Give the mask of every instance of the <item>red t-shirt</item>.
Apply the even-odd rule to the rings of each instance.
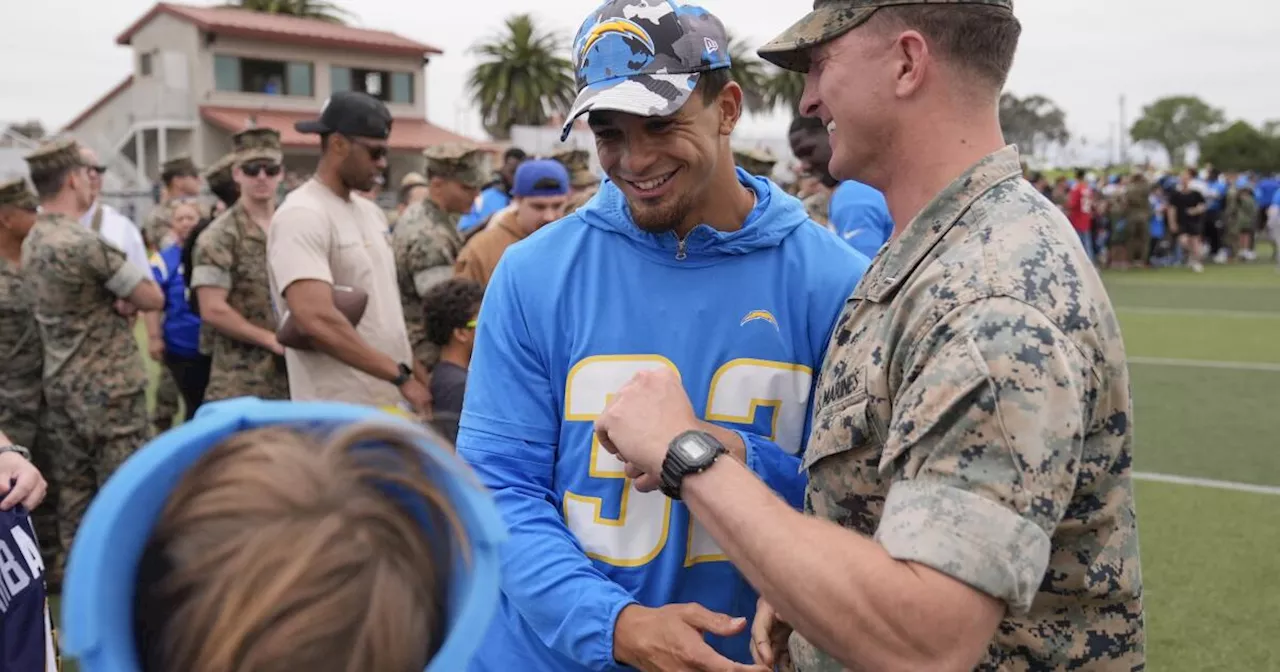
[[[1078,232],[1089,232],[1092,227],[1092,204],[1091,189],[1086,182],[1080,181],[1072,189],[1068,198],[1068,217],[1074,229]]]

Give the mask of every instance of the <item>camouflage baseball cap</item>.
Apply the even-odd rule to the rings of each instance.
[[[981,4],[1005,8],[1012,12],[1014,0],[814,0],[813,10],[781,34],[757,50],[758,56],[784,69],[807,73],[810,63],[809,53],[812,48],[838,37],[867,21],[877,9],[895,6],[937,4]]]
[[[703,8],[672,0],[609,0],[590,14],[579,30],[573,44],[573,56],[578,94],[563,127],[562,141],[567,138],[576,119],[593,110],[611,110],[643,116],[668,116],[678,111],[688,99],[703,72],[730,67],[727,35],[720,20]]]
[[[569,173],[571,186],[575,188],[582,188],[597,184],[601,181],[599,176],[591,170],[589,151],[578,149],[570,149],[555,153],[550,157],[563,165]]]
[[[236,165],[238,156],[236,152],[232,151],[222,157],[213,163],[205,172],[203,176],[206,182],[211,188],[223,184],[233,183],[232,170],[233,165]]]
[[[279,164],[283,159],[283,154],[281,148],[281,137],[279,131],[270,128],[261,127],[244,130],[232,136],[234,151],[237,155],[236,166],[256,160],[264,160]]]
[[[80,147],[74,140],[64,139],[44,143],[25,157],[32,178],[50,174],[61,169],[85,165],[81,156]]]
[[[0,181],[0,207],[10,206],[33,211],[37,209],[38,203],[36,196],[29,188],[24,178]]]
[[[456,144],[430,146],[424,153],[428,178],[434,177],[455,180],[467,186],[477,189],[483,188],[488,182],[488,165],[487,156],[484,151],[476,147]]]

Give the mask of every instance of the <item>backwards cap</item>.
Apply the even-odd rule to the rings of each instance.
[[[593,110],[610,110],[650,117],[668,116],[678,111],[687,101],[703,72],[730,67],[727,34],[720,20],[701,7],[671,0],[610,0],[592,12],[581,26],[573,43],[573,56],[578,94],[562,130],[562,141],[567,138],[576,119]]]
[[[332,428],[372,420],[415,427],[410,422],[372,408],[339,403],[266,401],[245,397],[202,406],[194,420],[156,438],[133,455],[111,477],[87,510],[70,552],[64,584],[62,650],[79,661],[83,672],[136,672],[140,670],[133,629],[133,604],[139,561],[168,498],[188,469],[219,442],[240,431],[278,425],[293,425],[308,429]],[[426,672],[454,672],[465,669],[486,631],[499,599],[499,547],[506,533],[494,504],[461,460],[425,440],[418,442],[431,475],[455,508],[467,536],[471,560],[465,559],[459,544],[454,544],[448,584],[445,639]],[[423,510],[427,503],[414,500],[404,503],[411,510]]]

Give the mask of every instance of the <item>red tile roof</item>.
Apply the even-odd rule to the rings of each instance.
[[[200,110],[201,117],[210,123],[232,133],[249,128],[251,119],[257,126],[275,129],[280,132],[282,145],[286,148],[319,148],[319,136],[300,133],[293,128],[296,122],[315,118],[319,111],[305,113],[241,109],[209,106],[202,106]],[[408,118],[397,118],[393,121],[392,132],[388,143],[392,150],[404,150],[421,151],[433,145],[455,143],[483,146],[483,144],[434,125],[422,119]]]
[[[133,77],[131,74],[105,94],[88,108],[82,112],[66,125],[63,130],[72,131],[89,117],[117,96],[130,87],[133,81]]]
[[[387,54],[424,56],[443,53],[438,48],[412,40],[390,32],[352,27],[318,20],[263,13],[223,6],[201,7],[161,2],[123,32],[115,41],[120,45],[128,45],[137,32],[159,14],[164,13],[194,24],[201,30],[214,33],[320,47],[342,48]]]

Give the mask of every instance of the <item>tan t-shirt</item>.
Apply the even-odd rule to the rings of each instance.
[[[388,227],[383,212],[371,201],[354,195],[347,201],[313,178],[289,194],[274,216],[268,235],[268,253],[271,288],[281,314],[286,307],[282,292],[299,280],[315,280],[362,289],[369,295],[368,306],[356,330],[369,345],[400,363],[411,364],[413,359],[398,290],[393,254],[388,239]],[[398,404],[402,398],[395,385],[353,368],[319,351],[285,350],[292,399],[338,401],[377,406]]]

